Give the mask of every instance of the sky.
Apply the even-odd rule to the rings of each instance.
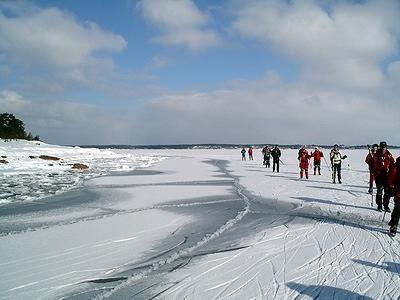
[[[274,0],[209,0],[117,0],[113,1],[77,0],[4,1],[0,3],[0,113],[11,113],[24,121],[26,129],[46,142],[65,145],[106,144],[129,144],[136,145],[157,144],[250,143],[307,144],[369,144],[385,140],[390,145],[400,145],[400,100],[400,0],[377,1],[313,0],[294,1]]]

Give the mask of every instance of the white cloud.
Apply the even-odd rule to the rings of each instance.
[[[376,100],[374,95],[365,95],[347,90],[326,89],[304,84],[287,85],[275,79],[269,73],[264,80],[253,82],[236,82],[236,87],[215,90],[210,92],[200,92],[171,93],[156,98],[145,106],[140,112],[133,136],[142,143],[271,143],[334,143],[355,144],[370,143],[384,138],[392,143],[400,144],[396,131],[400,123],[396,114],[400,109],[400,102],[389,105],[382,105]]]
[[[126,41],[120,36],[104,30],[92,22],[81,23],[72,15],[57,8],[48,8],[42,9],[31,5],[27,8],[19,5],[0,6],[0,51],[4,53],[4,60],[11,61],[16,65],[26,68],[47,68],[58,75],[67,78],[78,81],[86,81],[86,69],[90,67],[97,68],[98,64],[102,67],[113,68],[112,60],[105,58],[100,58],[98,54],[121,52],[126,46]],[[12,14],[5,14],[4,9],[12,10]]]
[[[400,31],[400,6],[398,1],[386,1],[382,2],[368,1],[358,3],[338,1],[330,2],[322,2],[325,6],[320,5],[319,1],[283,1],[274,0],[270,1],[237,1],[235,8],[236,19],[232,25],[233,30],[237,32],[243,37],[256,39],[279,52],[294,58],[302,63],[305,78],[312,81],[352,87],[375,87],[382,83],[383,75],[379,63],[384,59],[398,50],[397,38]]]
[[[77,142],[81,144],[112,143],[123,143],[129,137],[128,122],[124,121],[122,117],[118,118],[108,112],[97,106],[59,100],[57,101],[38,101],[28,100],[16,92],[11,90],[4,90],[0,92],[0,103],[1,113],[5,112],[13,114],[25,123],[25,128],[33,134],[38,135],[45,141],[62,144],[73,144]]]
[[[207,28],[209,21],[207,16],[199,10],[197,6],[190,0],[142,0],[138,2],[137,7],[141,12],[146,21],[157,27],[162,31],[161,35],[155,38],[155,41],[163,44],[177,46],[185,46],[192,50],[196,50],[221,45],[222,41],[218,34],[214,30]]]
[[[254,39],[301,63],[301,75],[297,82],[288,85],[277,73],[269,71],[263,79],[246,81],[240,79],[228,81],[218,88],[207,92],[200,90],[171,92],[150,82],[134,84],[136,79],[153,80],[159,70],[172,62],[167,56],[155,56],[143,69],[141,73],[114,74],[107,76],[114,68],[112,56],[97,58],[97,52],[115,53],[122,50],[126,44],[120,36],[104,31],[94,24],[81,24],[72,16],[56,9],[45,10],[38,8],[25,9],[13,17],[0,15],[0,23],[8,26],[6,35],[0,26],[0,51],[7,55],[0,57],[0,73],[6,74],[13,68],[1,63],[11,58],[22,65],[43,65],[61,72],[66,80],[84,83],[86,87],[91,84],[102,97],[102,103],[109,104],[102,93],[114,94],[113,107],[119,106],[125,110],[117,115],[96,106],[65,101],[63,94],[66,84],[57,80],[48,83],[47,76],[29,77],[30,89],[16,82],[0,93],[0,108],[21,117],[32,132],[57,143],[113,143],[154,144],[223,142],[234,143],[344,143],[351,144],[370,143],[385,139],[390,143],[400,144],[397,132],[400,125],[398,95],[400,91],[400,61],[388,63],[387,59],[398,52],[399,7],[396,1],[374,2],[316,1],[235,1],[235,19],[232,28],[243,37]],[[190,1],[144,1],[139,2],[138,7],[148,22],[160,28],[159,42],[199,49],[218,44],[221,38],[208,27],[211,20]],[[26,32],[25,23],[44,32],[42,46],[34,44],[35,39],[21,42],[26,49],[16,47]],[[72,33],[80,40],[96,32],[93,37],[74,51]],[[48,27],[53,28],[67,39],[59,43],[52,33]],[[62,61],[67,54],[63,43],[71,50],[71,56]],[[323,8],[318,3],[330,4],[329,9]],[[24,97],[14,91],[24,90]],[[382,71],[383,59],[388,68]],[[51,25],[56,22],[57,15],[60,26]],[[32,57],[27,49],[32,45]],[[99,76],[99,68],[106,71]],[[129,104],[135,107],[130,112]]]
[[[10,90],[4,90],[0,92],[0,105],[2,112],[4,112],[11,111],[9,112],[17,111],[21,111],[26,107],[27,103],[23,98],[23,97],[14,91]]]
[[[152,58],[148,67],[146,68],[149,70],[153,70],[165,68],[167,66],[171,64],[172,60],[171,58],[165,56],[159,55],[153,57]]]

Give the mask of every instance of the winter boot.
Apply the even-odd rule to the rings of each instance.
[[[392,212],[391,211],[389,207],[384,207],[384,211],[388,213]]]
[[[380,205],[378,205],[377,209],[380,213],[382,210],[382,206]]]
[[[396,235],[397,231],[397,226],[395,225],[391,225],[389,230],[391,235],[394,236]]]

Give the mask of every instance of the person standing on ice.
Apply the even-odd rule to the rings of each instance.
[[[339,150],[339,147],[336,143],[330,153],[330,159],[333,173],[332,174],[332,182],[335,183],[336,183],[336,176],[337,174],[338,183],[340,184],[342,183],[341,178],[341,163],[342,159],[346,159],[347,157],[345,154],[343,157]]]
[[[308,172],[309,160],[311,156],[306,149],[306,147],[304,146],[302,146],[298,153],[298,157],[300,170],[300,178],[303,178],[303,173],[305,173],[305,176],[307,180],[308,178]]]
[[[393,191],[394,201],[394,208],[391,215],[391,218],[388,225],[390,226],[389,230],[391,235],[393,236],[397,233],[397,229],[400,217],[400,158],[399,156],[396,160],[395,165],[390,169],[389,174],[388,183],[389,189]]]
[[[271,155],[273,159],[273,172],[275,172],[275,167],[276,169],[276,171],[279,172],[279,165],[281,154],[281,152],[277,144],[271,151]]]
[[[241,152],[242,156],[242,160],[246,160],[246,152],[245,148],[242,148]]]
[[[263,155],[263,164],[267,167],[265,168],[270,168],[271,148],[270,150],[269,146],[265,146],[262,151]]]
[[[373,157],[376,153],[378,149],[378,144],[373,144],[372,149],[369,149],[369,152],[365,159],[365,162],[368,164],[369,168],[369,186],[368,193],[370,193],[371,194],[373,190],[374,177],[373,168],[374,161]]]
[[[253,160],[253,148],[250,146],[248,149],[249,160]]]
[[[377,209],[382,212],[382,204],[385,211],[390,213],[389,202],[391,195],[391,191],[388,185],[388,177],[390,169],[395,163],[394,159],[391,154],[387,148],[387,142],[380,142],[379,147],[376,153],[373,157],[373,170],[377,191],[376,195],[376,199]]]
[[[320,173],[321,167],[320,169],[321,163],[321,158],[325,157],[324,156],[322,151],[320,151],[318,147],[315,147],[314,152],[311,152],[311,157],[313,157],[314,171],[314,175],[316,175],[316,171],[318,170],[318,175],[321,175],[321,171]]]

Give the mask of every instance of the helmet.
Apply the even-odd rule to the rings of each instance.
[[[387,148],[387,143],[385,141],[381,141],[383,142],[380,142],[379,147],[382,148]]]

